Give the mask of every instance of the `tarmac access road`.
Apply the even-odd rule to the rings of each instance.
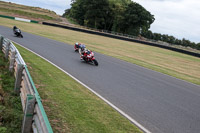
[[[171,77],[130,63],[97,53],[94,54],[99,63],[98,67],[80,61],[80,57],[79,54],[74,52],[73,46],[43,37],[23,32],[24,38],[18,38],[13,35],[12,29],[6,27],[0,26],[0,34],[12,40],[37,53],[50,61],[69,73],[92,89],[131,117],[151,132],[156,133],[200,133],[200,86]]]

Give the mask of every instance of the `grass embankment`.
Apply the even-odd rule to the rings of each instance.
[[[15,94],[13,89],[14,87],[15,80],[13,74],[8,71],[8,61],[6,61],[3,57],[3,55],[0,50],[0,133],[19,133],[21,130],[23,114],[20,97]]]
[[[65,74],[57,68],[45,61],[39,57],[33,54],[21,47],[16,45],[27,65],[32,77],[41,97],[43,100],[43,104],[53,129],[55,133],[60,132],[65,133],[63,132],[86,133],[124,133],[128,133],[141,132],[129,121],[96,96],[86,88],[81,85]]]
[[[35,19],[39,18],[47,20],[52,20],[55,19],[51,17],[46,15],[42,15],[40,14],[27,12],[19,10],[15,10],[7,8],[5,8],[1,7],[0,10],[2,12],[6,12],[10,13],[14,12],[19,15],[29,17]]]
[[[57,21],[61,21],[60,16],[58,16],[55,12],[45,9],[44,9],[37,7],[33,7],[21,5],[9,2],[0,1],[0,15],[4,15],[11,16],[20,17],[30,19],[32,19],[40,21],[52,20],[55,21],[55,20]]]
[[[24,31],[52,39],[70,44],[72,45],[76,42],[80,42],[85,43],[88,48],[100,53],[118,58],[119,59],[145,67],[159,72],[173,76],[177,78],[185,80],[200,85],[200,58],[195,57],[180,53],[168,50],[150,46],[147,46],[142,44],[119,40],[106,37],[88,34],[55,27],[51,27],[43,25],[33,24],[16,21],[13,20],[7,21],[9,19],[0,18],[0,25],[11,27],[14,25],[16,25]]]

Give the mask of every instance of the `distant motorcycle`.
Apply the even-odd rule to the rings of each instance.
[[[89,50],[85,52],[83,56],[83,60],[88,63],[91,63],[97,66],[98,66],[98,63],[94,56],[94,53],[91,51]]]
[[[23,37],[23,36],[20,29],[15,26],[13,28],[13,33],[18,37],[24,38]]]

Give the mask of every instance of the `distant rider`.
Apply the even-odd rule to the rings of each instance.
[[[21,35],[21,30],[15,26],[14,25],[13,30],[14,34],[17,35],[20,33]]]
[[[78,49],[80,47],[81,43],[76,42],[75,45],[75,49]]]
[[[15,31],[16,33],[17,28],[18,29],[15,25],[13,28],[14,33]]]

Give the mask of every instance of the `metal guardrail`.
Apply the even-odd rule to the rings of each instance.
[[[0,35],[0,48],[1,50],[4,54],[6,59],[8,59],[10,63],[9,64],[9,71],[14,72],[15,80],[15,84],[14,91],[20,95],[21,99],[22,106],[24,114],[22,129],[22,133],[27,133],[31,132],[36,133],[53,133],[53,131],[50,124],[42,104],[42,102],[38,92],[31,77],[25,62],[24,61],[16,47],[15,47],[11,41],[7,39]]]

